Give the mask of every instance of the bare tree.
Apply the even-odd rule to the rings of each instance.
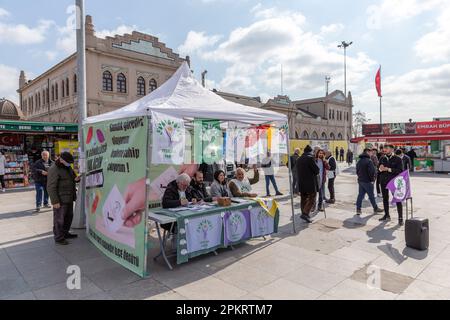
[[[353,137],[363,136],[362,135],[362,126],[369,121],[367,118],[365,113],[359,110],[357,112],[353,113],[353,120],[352,133]]]

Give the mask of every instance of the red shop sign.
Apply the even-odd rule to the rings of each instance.
[[[450,134],[450,121],[434,121],[430,122],[417,122],[416,127],[416,133],[419,134],[423,134],[427,135],[434,134]]]

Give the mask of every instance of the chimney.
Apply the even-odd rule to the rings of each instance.
[[[86,15],[85,24],[86,34],[89,35],[94,35],[95,31],[93,23],[92,16],[90,15]]]
[[[205,82],[206,78],[207,70],[205,70],[201,73],[202,81],[202,85],[204,88],[206,84]]]
[[[22,70],[21,69],[19,80],[19,89],[21,89],[26,83],[26,79],[25,72]]]

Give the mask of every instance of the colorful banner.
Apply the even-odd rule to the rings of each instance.
[[[111,121],[107,121],[90,125],[84,127],[86,155],[86,193],[85,202],[87,213],[87,228],[88,238],[106,255],[120,264],[141,276],[146,276],[146,242],[147,218],[145,214],[146,200],[147,139],[142,138],[147,136],[148,128],[148,121],[146,117],[137,117]]]
[[[287,142],[288,136],[288,131],[289,129],[287,124],[286,124],[279,128],[279,153],[282,154],[287,154],[288,152],[288,146],[287,148],[288,140]]]
[[[397,203],[402,202],[411,197],[411,188],[410,181],[409,170],[406,170],[394,178],[387,184],[386,188],[391,191],[393,197],[391,203],[393,204]]]
[[[258,157],[260,149],[258,141],[258,129],[254,128],[249,128],[251,129],[247,129],[246,136],[245,144],[246,150],[246,158],[248,158],[248,164],[252,165],[253,164],[257,164],[258,160]]]
[[[182,164],[184,161],[184,157],[186,138],[184,123],[183,119],[177,118],[152,111],[152,164]]]
[[[222,233],[222,219],[221,214],[212,214],[214,215],[202,216],[197,218],[189,219],[185,219],[186,229],[186,235],[187,247],[188,253],[191,253],[204,250],[215,247],[221,245]]]
[[[362,135],[379,135],[381,131],[383,135],[402,135],[406,134],[415,135],[422,135],[445,134],[450,134],[450,121],[431,121],[429,122],[419,122],[397,123],[391,123],[383,124],[383,130],[379,130],[381,129],[379,124],[363,124],[362,131]]]
[[[246,240],[251,238],[251,227],[250,212],[247,210],[238,211],[226,212],[224,216],[224,245],[227,246],[231,244]]]
[[[223,161],[223,134],[218,120],[194,120],[194,163],[200,164],[203,163],[209,164],[220,163]]]
[[[415,158],[414,161],[414,171],[417,172],[432,172],[434,169],[434,162],[432,159],[420,158]]]
[[[245,129],[231,127],[226,130],[226,162],[232,162],[245,163],[245,145],[246,133]]]
[[[274,218],[269,215],[266,210],[260,207],[257,207],[250,210],[251,225],[251,229],[252,237],[259,237],[267,235],[274,233],[275,224],[274,222]]]

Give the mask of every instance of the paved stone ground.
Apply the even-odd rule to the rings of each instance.
[[[279,233],[266,240],[258,239],[238,246],[233,250],[219,250],[219,256],[207,255],[194,259],[169,271],[161,260],[155,263],[149,258],[150,277],[142,279],[108,259],[93,246],[79,230],[81,236],[66,247],[55,247],[52,237],[52,214],[49,209],[38,214],[32,213],[34,192],[29,191],[0,194],[0,299],[392,299],[450,299],[450,177],[442,175],[414,175],[413,180],[416,216],[426,216],[431,220],[430,250],[421,252],[405,247],[403,227],[398,228],[396,219],[386,224],[380,224],[377,216],[373,216],[368,202],[364,203],[364,213],[362,218],[355,216],[356,181],[353,167],[342,171],[336,182],[338,202],[327,208],[327,220],[321,212],[315,216],[313,225],[305,225],[300,221],[298,212],[299,198],[296,198],[296,216],[297,234],[292,232],[290,201],[280,198],[281,214]],[[73,264],[80,266],[82,274],[81,290],[67,290],[66,285],[66,267]],[[286,169],[282,169],[276,176],[283,192],[287,192],[288,184]],[[380,275],[379,288],[368,285],[368,277],[376,269]],[[261,181],[255,188],[262,193],[264,187]],[[155,248],[150,251],[149,257],[155,256]],[[153,232],[152,241],[156,244]],[[396,216],[395,210],[391,215]]]

